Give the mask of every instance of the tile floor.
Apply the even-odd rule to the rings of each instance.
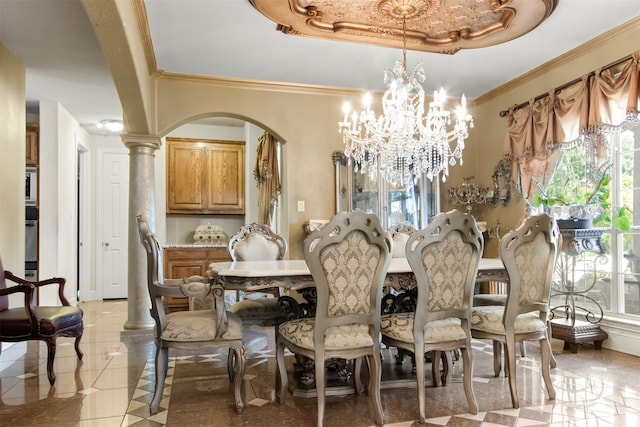
[[[316,399],[288,395],[283,405],[274,402],[275,364],[272,351],[273,331],[249,324],[245,331],[249,361],[244,387],[246,407],[242,415],[236,415],[226,373],[226,354],[193,355],[172,353],[170,370],[161,411],[153,416],[149,416],[148,407],[154,383],[153,372],[154,345],[150,334],[123,332],[122,327],[126,319],[127,304],[123,301],[81,303],[85,316],[85,333],[81,343],[85,356],[81,363],[75,356],[72,339],[59,338],[55,367],[57,378],[55,386],[50,388],[46,375],[46,347],[42,342],[20,343],[4,349],[0,357],[0,425],[5,426],[288,426],[302,427],[316,425]],[[493,378],[491,347],[488,342],[474,340],[474,388],[481,412],[477,415],[469,415],[460,377],[461,365],[456,363],[451,383],[444,387],[426,387],[428,425],[465,426],[635,426],[640,425],[640,358],[606,350],[597,351],[591,346],[582,344],[577,354],[562,351],[562,342],[554,340],[553,347],[559,365],[551,374],[557,394],[555,401],[549,401],[540,376],[536,344],[527,345],[528,356],[518,361],[518,378],[521,409],[511,409],[508,385],[504,376]],[[349,395],[345,397],[328,397],[325,415],[325,426],[373,426],[366,395]],[[382,389],[382,400],[387,426],[406,427],[417,424],[418,413],[415,386]],[[409,360],[400,367],[395,367],[390,351],[385,349],[385,377],[407,378],[411,376]]]

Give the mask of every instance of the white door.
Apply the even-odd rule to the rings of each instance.
[[[98,205],[98,232],[100,236],[97,259],[98,265],[97,272],[103,299],[110,299],[127,298],[128,292],[128,203],[129,181],[129,158],[128,151],[124,148],[120,150],[105,150],[101,152],[100,161],[101,170],[99,174],[100,179],[99,186],[100,190]]]

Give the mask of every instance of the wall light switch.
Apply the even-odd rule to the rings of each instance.
[[[297,203],[297,211],[300,212],[304,212],[305,210],[305,202],[303,200],[299,200]]]

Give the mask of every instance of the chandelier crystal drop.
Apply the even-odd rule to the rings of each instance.
[[[391,70],[387,69],[384,73],[384,82],[388,87],[382,98],[382,114],[378,116],[371,108],[371,93],[366,93],[363,98],[363,108],[360,112],[352,111],[349,104],[345,103],[343,110],[345,119],[338,124],[345,146],[345,155],[352,158],[356,164],[356,169],[374,177],[379,171],[386,181],[399,187],[403,187],[425,174],[430,181],[442,171],[442,180],[446,182],[449,166],[455,165],[457,160],[463,163],[462,155],[469,128],[473,128],[473,119],[466,109],[466,98],[462,95],[461,102],[454,115],[454,124],[452,128],[452,113],[445,109],[446,97],[444,89],[435,92],[425,116],[425,93],[421,83],[426,80],[421,61],[416,65],[411,75],[407,75],[405,23],[403,19],[403,61],[397,61]]]

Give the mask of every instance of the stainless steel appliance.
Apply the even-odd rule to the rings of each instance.
[[[38,260],[38,212],[36,207],[26,207],[25,212],[25,279],[30,280],[37,280]]]
[[[38,183],[37,174],[37,168],[28,167],[26,168],[25,187],[25,204],[28,206],[36,206],[37,204]]]

